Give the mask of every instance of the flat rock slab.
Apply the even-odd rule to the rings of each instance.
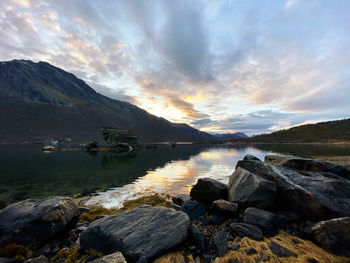
[[[319,222],[312,227],[312,236],[315,242],[319,245],[326,250],[338,255],[350,256],[350,217],[345,217],[324,221]]]
[[[129,211],[102,218],[90,224],[88,228],[80,235],[80,244],[83,249],[88,249],[93,248],[105,254],[109,254],[118,251],[122,252],[125,257],[129,260],[134,261],[144,257],[148,260],[155,258],[168,250],[175,247],[187,239],[187,234],[190,222],[189,218],[185,213],[164,207],[153,207],[144,205]]]
[[[291,168],[297,170],[301,171],[322,172],[327,172],[336,174],[342,177],[350,180],[350,172],[346,167],[333,164],[328,162],[315,159],[304,158],[288,155],[265,155],[265,162],[272,164]]]
[[[121,252],[117,252],[112,254],[104,256],[100,258],[90,261],[90,263],[127,263],[127,262]]]
[[[63,197],[49,197],[41,200],[26,200],[9,206],[0,212],[0,245],[4,245],[12,243],[23,244],[25,245],[31,243],[36,245],[40,245],[53,236],[62,230],[79,215],[78,207],[71,198]]]

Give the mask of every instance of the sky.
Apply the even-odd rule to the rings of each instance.
[[[27,59],[35,61],[45,61],[72,73],[82,79],[98,92],[110,97],[132,103],[155,115],[176,122],[182,122],[206,132],[217,133],[244,132],[250,135],[270,132],[302,124],[350,117],[350,0],[322,0],[211,0],[207,1],[185,0],[58,0],[0,0],[0,60]]]

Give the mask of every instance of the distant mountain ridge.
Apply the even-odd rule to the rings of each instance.
[[[214,134],[214,136],[218,138],[220,140],[224,141],[237,140],[249,138],[245,133],[241,132],[238,132],[234,133],[230,133],[218,134]]]
[[[251,142],[274,143],[278,143],[280,142],[285,143],[289,142],[294,143],[324,142],[337,142],[350,141],[350,118],[348,119],[338,120],[334,121],[320,122],[321,123],[303,125],[295,127],[285,130],[274,132],[270,134],[264,134],[255,136],[246,140]]]
[[[58,139],[69,138],[77,142],[83,142],[89,140],[101,139],[100,128],[104,126],[111,126],[130,130],[136,133],[141,141],[176,141],[209,140],[216,139],[212,135],[200,131],[185,124],[174,123],[150,114],[142,109],[129,103],[109,98],[95,91],[83,81],[72,74],[45,62],[36,63],[28,60],[13,60],[0,63],[0,141],[39,141],[46,138],[53,138]]]

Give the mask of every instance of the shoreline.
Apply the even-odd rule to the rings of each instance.
[[[16,203],[0,211],[0,232],[5,234],[0,239],[0,257],[13,257],[22,262],[41,256],[39,263],[58,262],[64,263],[85,262],[99,263],[105,254],[112,258],[117,253],[122,262],[163,262],[224,263],[256,261],[271,262],[350,262],[350,251],[348,247],[341,245],[350,242],[350,218],[349,209],[341,207],[338,199],[350,198],[350,194],[346,197],[338,194],[334,187],[350,189],[350,170],[315,160],[283,155],[267,155],[264,162],[253,156],[248,154],[238,163],[229,185],[209,178],[200,178],[192,188],[190,194],[174,196],[150,193],[131,200],[125,200],[121,208],[105,208],[99,205],[86,205],[85,201],[88,197],[74,199],[63,197],[51,197],[40,200],[28,200]],[[47,231],[27,231],[35,228],[37,223]],[[254,184],[243,183],[251,177],[254,177]],[[279,200],[274,200],[279,192]],[[291,192],[284,192],[287,187]],[[324,185],[325,181],[332,184]]]

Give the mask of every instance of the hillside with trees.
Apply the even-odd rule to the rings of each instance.
[[[342,120],[330,121],[312,124],[303,125],[284,130],[277,131],[270,134],[264,134],[256,136],[251,138],[245,140],[249,142],[274,143],[299,143],[322,142],[337,142],[350,141],[350,119],[344,119]]]

